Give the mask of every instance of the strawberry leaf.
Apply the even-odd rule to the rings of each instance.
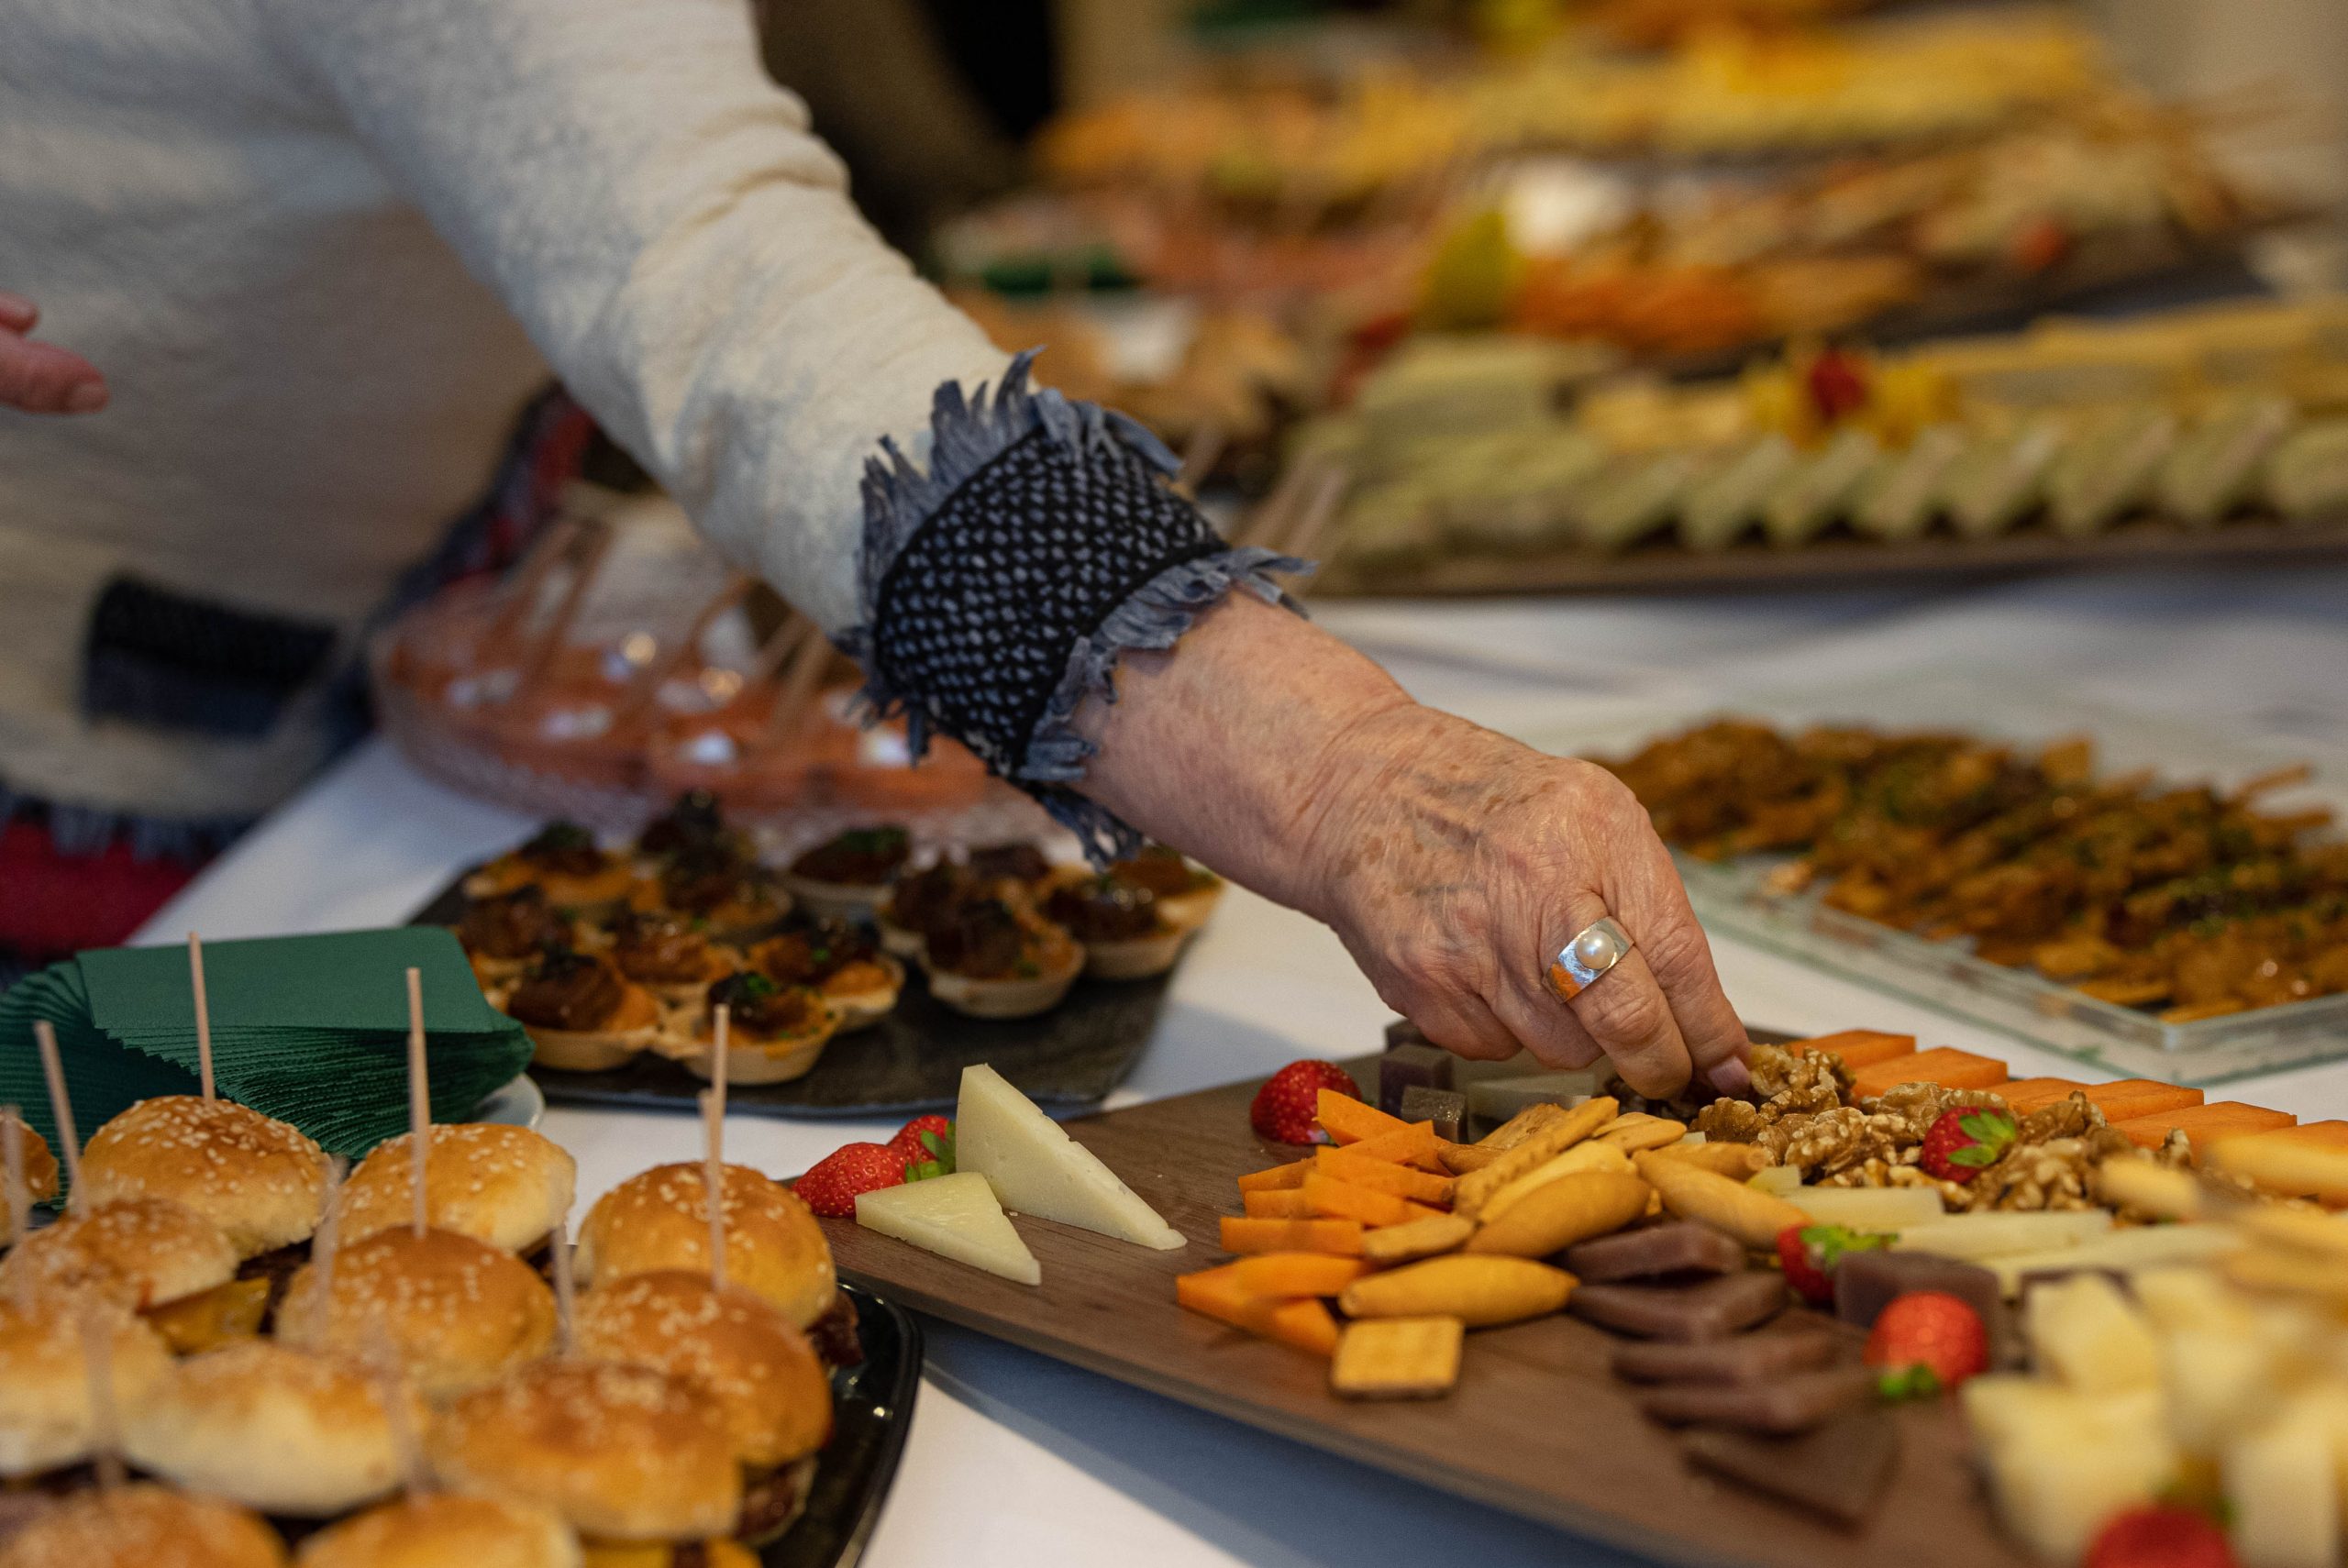
[[[1897,1402],[1934,1397],[1941,1392],[1941,1380],[1929,1365],[1919,1363],[1886,1370],[1877,1380],[1877,1391],[1886,1401]]]
[[[1987,1143],[1975,1143],[1950,1152],[1945,1157],[1949,1165],[1968,1168],[1984,1168],[1996,1163],[2001,1156],[2002,1152]]]

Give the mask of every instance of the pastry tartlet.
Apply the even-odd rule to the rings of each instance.
[[[570,943],[573,925],[554,908],[542,887],[529,883],[508,891],[471,900],[456,928],[457,936],[484,992],[493,994],[517,979],[544,949]]]
[[[974,1017],[1002,1019],[1024,1017],[1046,1011],[1062,1000],[1085,966],[1085,951],[1068,933],[1042,919],[1023,903],[998,898],[981,898],[963,903],[927,933],[922,962],[932,992],[942,1003]]]
[[[725,1075],[731,1083],[769,1084],[793,1080],[810,1072],[838,1027],[838,1015],[813,988],[779,985],[762,974],[742,970],[707,986],[698,1006],[672,1010],[657,1043],[659,1052],[703,1079],[713,1077],[715,1050],[714,1021],[717,1005],[729,1008]]]
[[[1149,844],[1132,857],[1111,865],[1109,875],[1152,893],[1158,916],[1168,924],[1192,932],[1204,924],[1223,893],[1223,879],[1187,860],[1180,853],[1161,845]]]
[[[503,1001],[504,1010],[521,1023],[534,1043],[536,1065],[565,1071],[600,1071],[620,1066],[653,1044],[659,1032],[660,1011],[657,999],[642,986],[627,980],[609,958],[559,947],[546,952]]]
[[[663,1005],[681,1006],[698,1001],[709,985],[739,966],[731,952],[713,942],[707,922],[669,910],[628,910],[615,917],[604,933],[608,956],[626,978],[648,988]]]
[[[801,855],[792,862],[785,878],[785,887],[816,916],[838,919],[869,919],[889,895],[892,885],[911,862],[911,834],[902,826],[883,825],[847,832]]]
[[[641,883],[632,902],[637,909],[659,908],[702,922],[710,933],[721,939],[750,937],[770,931],[789,913],[792,901],[770,871],[720,845],[710,845],[681,851],[662,867],[657,878]]]
[[[1136,979],[1159,975],[1170,968],[1193,928],[1175,925],[1162,917],[1151,890],[1114,875],[1072,871],[1060,878],[1045,904],[1046,918],[1069,933],[1084,948],[1087,973],[1104,979]]]
[[[918,958],[928,930],[964,903],[983,894],[985,888],[962,863],[942,859],[924,869],[900,878],[875,912],[875,922],[881,946],[889,953],[905,958]]]
[[[602,850],[589,828],[559,820],[549,823],[525,844],[489,863],[465,879],[464,892],[477,900],[531,885],[541,889],[549,903],[559,908],[589,911],[615,904],[628,895],[637,879],[630,856]]]
[[[715,850],[745,864],[755,858],[754,845],[747,834],[725,824],[717,798],[706,790],[692,790],[681,794],[666,812],[648,823],[638,835],[635,849],[648,874],[655,874],[670,859],[692,852]]]
[[[749,968],[781,986],[814,988],[838,1015],[837,1032],[847,1032],[874,1024],[895,1007],[905,979],[905,967],[898,958],[878,950],[872,937],[842,922],[827,922],[808,928],[782,933],[755,946],[748,955]]]

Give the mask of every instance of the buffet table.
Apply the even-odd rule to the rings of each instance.
[[[1695,598],[1330,606],[1323,619],[1379,656],[1423,699],[1527,736],[1652,717],[1656,729],[1752,692],[1911,673],[2040,691],[2279,741],[2348,782],[2348,568],[2115,572],[1940,591],[1894,587],[1746,599]],[[1405,1565],[1613,1560],[1617,1554],[933,1321],[929,1374],[894,1493],[864,1561],[877,1568],[1101,1563]],[[374,741],[278,812],[149,926],[141,941],[242,936],[397,923],[468,864],[515,841],[530,823],[430,784]],[[1153,1099],[1263,1073],[1299,1056],[1346,1056],[1375,1048],[1389,1015],[1328,931],[1242,892],[1230,899],[1177,976],[1157,1040],[1112,1105]],[[1729,994],[1752,1023],[1808,1033],[1861,1024],[2004,1055],[2017,1073],[2079,1073],[2078,1066],[1740,944],[1720,943],[1716,951]],[[627,1172],[700,1154],[700,1125],[687,1117],[557,1110],[545,1129],[579,1156],[581,1206]],[[730,1154],[775,1173],[795,1172],[847,1139],[888,1134],[890,1126],[743,1117],[729,1128]],[[2312,1118],[2348,1116],[2348,1065],[2269,1076],[2241,1086],[2244,1096]]]

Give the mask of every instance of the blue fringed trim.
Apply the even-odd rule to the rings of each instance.
[[[1037,437],[1081,462],[1140,460],[1160,480],[1178,470],[1177,459],[1152,433],[1122,414],[1027,385],[1033,350],[1016,357],[991,395],[984,384],[968,397],[957,383],[939,387],[934,401],[930,460],[925,473],[892,440],[882,441],[883,456],[868,460],[862,489],[867,523],[858,564],[860,624],[838,640],[867,669],[861,701],[873,717],[904,715],[914,756],[923,755],[936,726],[932,709],[919,692],[895,689],[876,657],[875,632],[884,585],[903,552],[973,480],[1018,445]],[[1095,748],[1071,728],[1074,712],[1089,694],[1113,701],[1115,662],[1127,650],[1161,650],[1173,646],[1202,612],[1238,587],[1295,610],[1271,574],[1308,571],[1307,563],[1266,549],[1224,546],[1172,561],[1143,581],[1069,647],[1062,674],[1021,748],[987,735],[961,736],[999,773],[1027,789],[1102,862],[1135,851],[1141,840],[1134,830],[1068,787],[1081,778]]]

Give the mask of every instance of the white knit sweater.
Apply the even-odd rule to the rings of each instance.
[[[196,739],[78,716],[79,658],[93,596],[118,570],[208,599],[353,625],[482,486],[520,397],[552,367],[616,439],[646,463],[720,546],[835,632],[854,621],[858,473],[884,434],[918,452],[934,388],[1000,376],[1004,358],[877,240],[851,208],[837,161],[808,133],[803,110],[760,74],[745,0],[0,0],[0,287],[39,302],[46,335],[84,354],[109,376],[113,404],[97,416],[39,419],[0,411],[0,788],[133,813],[214,817],[264,810],[316,763],[319,736],[298,721],[254,745]]]

